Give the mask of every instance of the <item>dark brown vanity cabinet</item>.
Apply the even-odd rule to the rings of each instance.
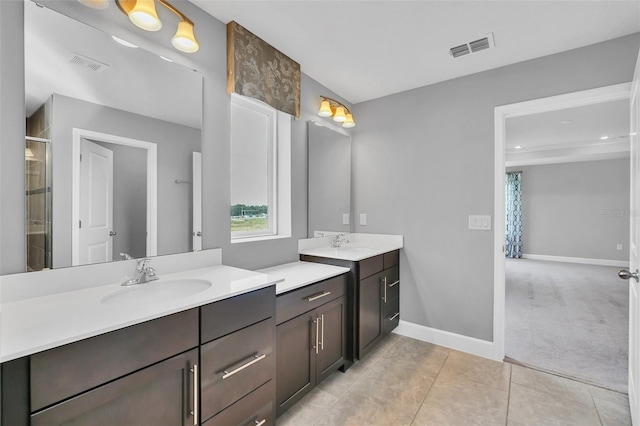
[[[345,364],[346,344],[346,294],[347,276],[343,274],[278,296],[276,300],[277,308],[277,322],[276,335],[277,355],[276,370],[277,374],[276,387],[277,416],[282,414],[333,372]]]
[[[353,261],[305,255],[300,255],[300,260],[336,265],[350,268],[347,295],[347,316],[348,320],[347,331],[347,366],[366,355],[374,347],[399,324],[399,298],[400,288],[399,265],[399,250],[395,250],[386,253],[358,261]]]
[[[107,333],[7,362],[2,364],[1,424],[9,426],[36,425],[199,425],[275,425],[275,285],[265,288]]]

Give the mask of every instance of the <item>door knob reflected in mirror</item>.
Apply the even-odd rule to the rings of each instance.
[[[201,237],[202,236],[202,232],[200,231],[196,232],[193,232],[193,236]]]
[[[639,276],[639,272],[637,268],[633,273],[627,270],[623,269],[618,272],[619,279],[620,278],[626,280],[633,278],[636,282],[640,282]]]
[[[116,236],[117,232],[116,234],[116,231],[110,231],[109,234],[109,236]]]

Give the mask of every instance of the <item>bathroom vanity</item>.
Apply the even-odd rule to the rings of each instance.
[[[218,264],[174,273],[158,268],[160,280],[125,290],[117,283],[15,300],[10,287],[18,276],[3,276],[3,296],[10,300],[2,304],[2,424],[11,425],[93,424],[222,425],[252,422],[256,424],[275,424],[275,285],[278,279],[262,274]],[[188,295],[172,294],[165,300],[157,294],[167,291],[157,286],[154,292],[144,293],[163,281],[167,283],[183,282],[187,292],[194,292],[188,283],[209,282],[210,286]],[[50,275],[56,288],[58,276],[80,274],[79,268],[41,273]],[[148,303],[141,303],[140,294],[150,299]],[[84,272],[105,266],[91,265]]]
[[[349,269],[346,295],[348,324],[347,335],[347,359],[345,369],[364,356],[389,333],[398,325],[400,313],[399,297],[400,291],[399,260],[399,250],[403,245],[403,237],[395,235],[347,234],[348,242],[336,247],[331,247],[334,238],[328,237],[300,240],[299,245],[300,260],[339,266]]]

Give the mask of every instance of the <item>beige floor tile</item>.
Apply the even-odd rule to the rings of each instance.
[[[589,390],[592,396],[599,399],[604,400],[615,403],[621,405],[629,406],[629,399],[627,394],[617,392],[613,391],[590,385],[589,386]]]
[[[596,408],[603,426],[631,426],[631,417],[628,404],[622,405],[606,400],[599,399],[594,397],[593,401],[594,401]]]
[[[345,395],[354,384],[360,377],[364,376],[364,372],[353,371],[351,370],[356,366],[352,367],[344,373],[340,371],[335,372],[316,387],[328,393],[337,398],[340,398]]]
[[[590,390],[590,386],[579,382],[554,375],[535,370],[517,365],[513,365],[512,370],[512,382],[550,394],[559,396],[588,405],[593,405]]]
[[[366,394],[362,394],[358,392],[350,391],[315,424],[319,426],[361,426],[365,425],[374,426],[401,426],[410,425],[414,415],[413,411],[392,400],[380,399],[374,397]]]
[[[462,379],[495,387],[501,390],[508,391],[509,387],[511,368],[511,364],[487,359],[457,351],[451,350],[446,360],[436,381],[452,381]]]
[[[594,406],[582,404],[573,400],[554,395],[514,383],[512,383],[510,393],[508,419],[526,426],[530,425],[541,426],[547,425],[586,426],[599,426],[600,422]]]
[[[435,375],[439,372],[443,365],[449,354],[449,350],[426,342],[408,338],[404,338],[389,350],[379,362],[386,364],[386,365],[400,363],[411,365],[422,371],[428,371]]]
[[[338,398],[316,387],[304,397],[296,404],[285,413],[277,419],[277,426],[283,426],[312,425],[329,409],[337,403]]]
[[[462,379],[440,381],[438,376],[425,401],[418,412],[412,425],[420,426],[435,425],[433,426],[502,425],[506,423],[508,400],[508,392],[492,386]]]

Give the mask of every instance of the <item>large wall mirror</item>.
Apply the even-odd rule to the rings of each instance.
[[[337,232],[344,233],[351,231],[351,137],[311,121],[308,125],[308,237],[314,237],[323,236],[324,234]]]
[[[25,1],[25,98],[26,102],[25,183],[27,271],[117,260],[130,256],[134,258],[191,251],[199,247],[194,237],[194,204],[199,205],[199,193],[194,193],[194,175],[198,176],[197,163],[201,147],[202,95],[202,74],[155,54],[115,39],[110,35],[48,8]],[[120,20],[127,17],[114,10]],[[86,7],[76,2],[75,7]]]

